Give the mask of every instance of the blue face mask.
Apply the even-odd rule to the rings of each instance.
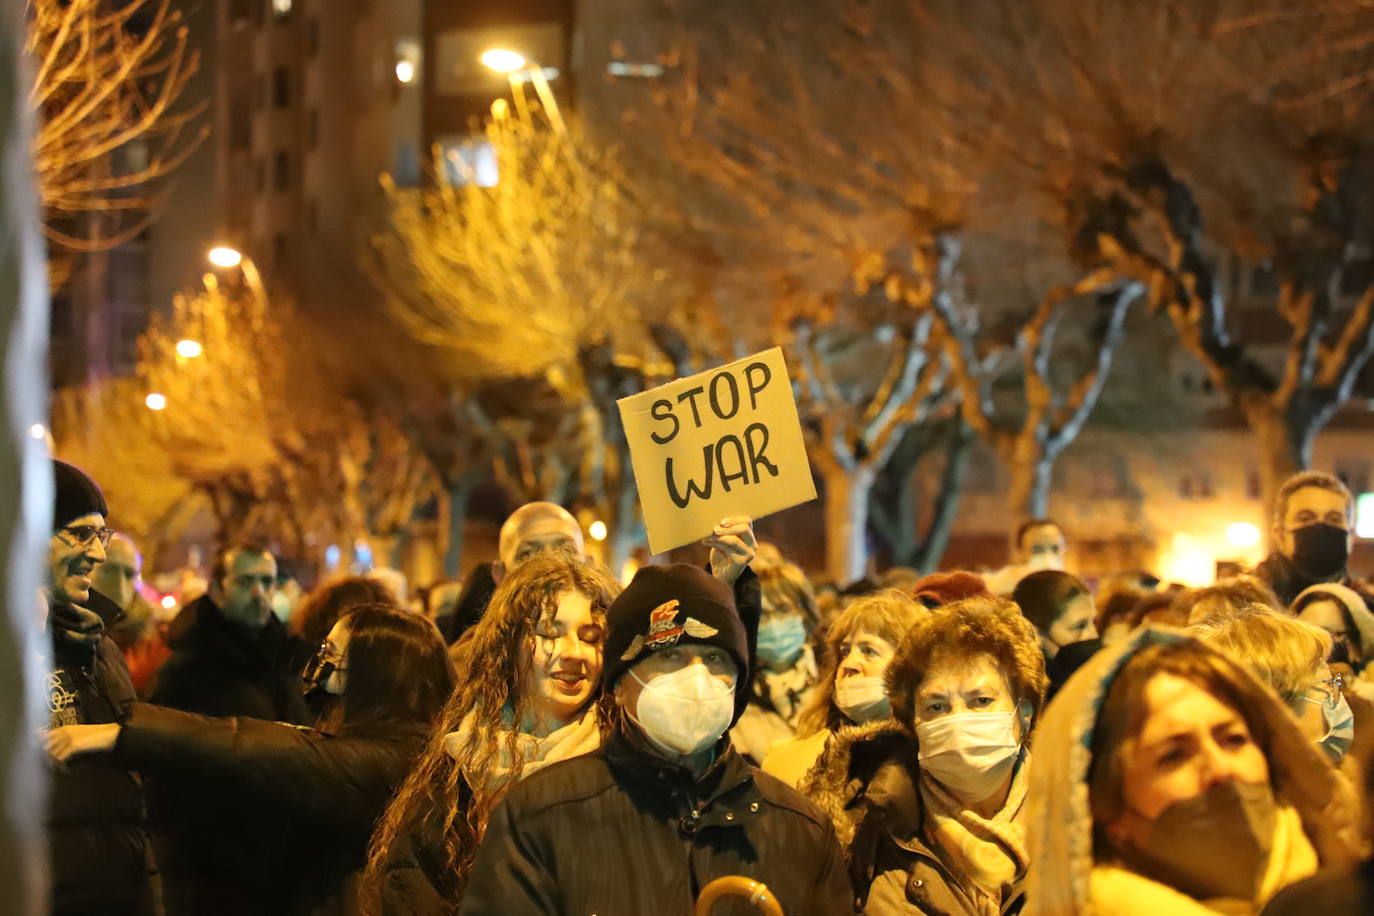
[[[799,614],[775,615],[759,625],[756,655],[765,666],[776,670],[786,668],[794,662],[804,646],[806,635],[804,624]]]
[[[1335,710],[1331,710],[1323,704],[1322,711],[1327,727],[1327,732],[1318,742],[1322,748],[1333,760],[1337,764],[1341,763],[1352,745],[1354,733],[1354,715],[1344,696],[1340,696]]]

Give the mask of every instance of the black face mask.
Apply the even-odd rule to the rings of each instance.
[[[1290,531],[1294,542],[1292,561],[1302,574],[1312,579],[1328,579],[1345,569],[1348,559],[1348,533],[1346,529],[1323,523],[1317,523]]]
[[[336,669],[335,663],[325,659],[322,651],[316,654],[305,667],[302,673],[306,697],[328,695],[325,685]]]

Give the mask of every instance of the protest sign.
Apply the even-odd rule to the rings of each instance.
[[[651,550],[657,554],[708,536],[723,517],[745,515],[758,518],[815,498],[816,494],[792,389],[781,349],[775,348],[617,401],[630,450]]]

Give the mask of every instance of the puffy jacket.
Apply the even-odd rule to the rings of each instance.
[[[168,629],[167,643],[173,653],[158,673],[149,700],[155,704],[210,716],[241,716],[303,725],[313,720],[303,700],[299,668],[294,666],[293,645],[280,621],[271,614],[262,630],[255,634],[230,622],[207,594],[185,606]]]
[[[745,763],[725,739],[719,746],[722,755],[700,779],[640,749],[622,735],[594,753],[550,766],[515,785],[493,814],[463,900],[462,916],[549,916],[553,914],[617,916],[689,916],[700,889],[719,876],[742,875],[767,884],[789,916],[831,916],[851,912],[852,901],[841,852],[829,820],[796,791]],[[729,898],[716,906],[713,916],[743,916],[754,912],[752,905],[740,898]]]
[[[220,835],[225,856],[218,873],[233,889],[215,908],[222,913],[229,903],[243,913],[303,914],[345,910],[349,877],[362,868],[373,827],[408,772],[426,737],[422,729],[399,729],[388,734],[331,736],[309,729],[245,718],[208,718],[140,703],[134,705],[115,749],[119,761],[152,777],[194,773],[197,780],[241,809],[223,808],[216,819],[186,825],[194,832]],[[264,845],[277,852],[275,861],[259,854]]]
[[[143,789],[138,777],[117,761],[101,754],[77,758],[52,771],[48,820],[53,916],[99,913],[114,916],[155,912],[156,896],[151,874]],[[120,651],[107,635],[94,648],[80,648],[53,635],[54,668],[48,679],[49,725],[123,722],[134,699],[134,689]],[[116,604],[93,592],[87,606],[109,626],[120,614]]]

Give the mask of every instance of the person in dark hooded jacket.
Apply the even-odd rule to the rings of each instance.
[[[688,915],[702,890],[715,879],[738,875],[763,883],[789,916],[830,916],[851,911],[852,897],[840,848],[829,820],[794,789],[747,764],[731,746],[728,731],[747,703],[750,663],[747,634],[729,587],[696,567],[681,565],[643,568],[608,612],[602,679],[606,729],[603,746],[594,752],[551,765],[516,784],[494,812],[477,855],[461,908],[464,916],[586,913]],[[753,912],[753,904],[738,898],[720,903],[712,912],[718,916]]]
[[[254,820],[261,834],[240,836],[241,847],[227,848],[222,873],[232,880],[201,900],[197,913],[278,914],[289,916],[353,913],[350,876],[362,867],[373,825],[408,772],[455,680],[441,635],[429,621],[384,603],[357,606],[333,626],[310,667],[310,682],[331,701],[316,728],[308,729],[246,718],[207,718],[138,702],[122,725],[65,727],[49,733],[48,752],[58,761],[116,761],[154,777],[191,773],[265,816]],[[250,851],[270,841],[283,854],[266,869]],[[223,832],[226,823],[193,821],[188,826],[199,832]]]
[[[121,613],[118,605],[91,589],[90,579],[95,567],[105,558],[104,548],[112,532],[104,524],[108,509],[102,492],[86,474],[69,464],[54,460],[55,494],[54,525],[47,570],[47,628],[52,639],[53,667],[47,682],[50,727],[92,723],[117,723],[125,719],[136,695],[121,653],[107,633]],[[120,916],[155,912],[157,902],[145,825],[144,793],[138,777],[117,761],[92,759],[53,769],[48,821],[53,916],[100,913]]]

